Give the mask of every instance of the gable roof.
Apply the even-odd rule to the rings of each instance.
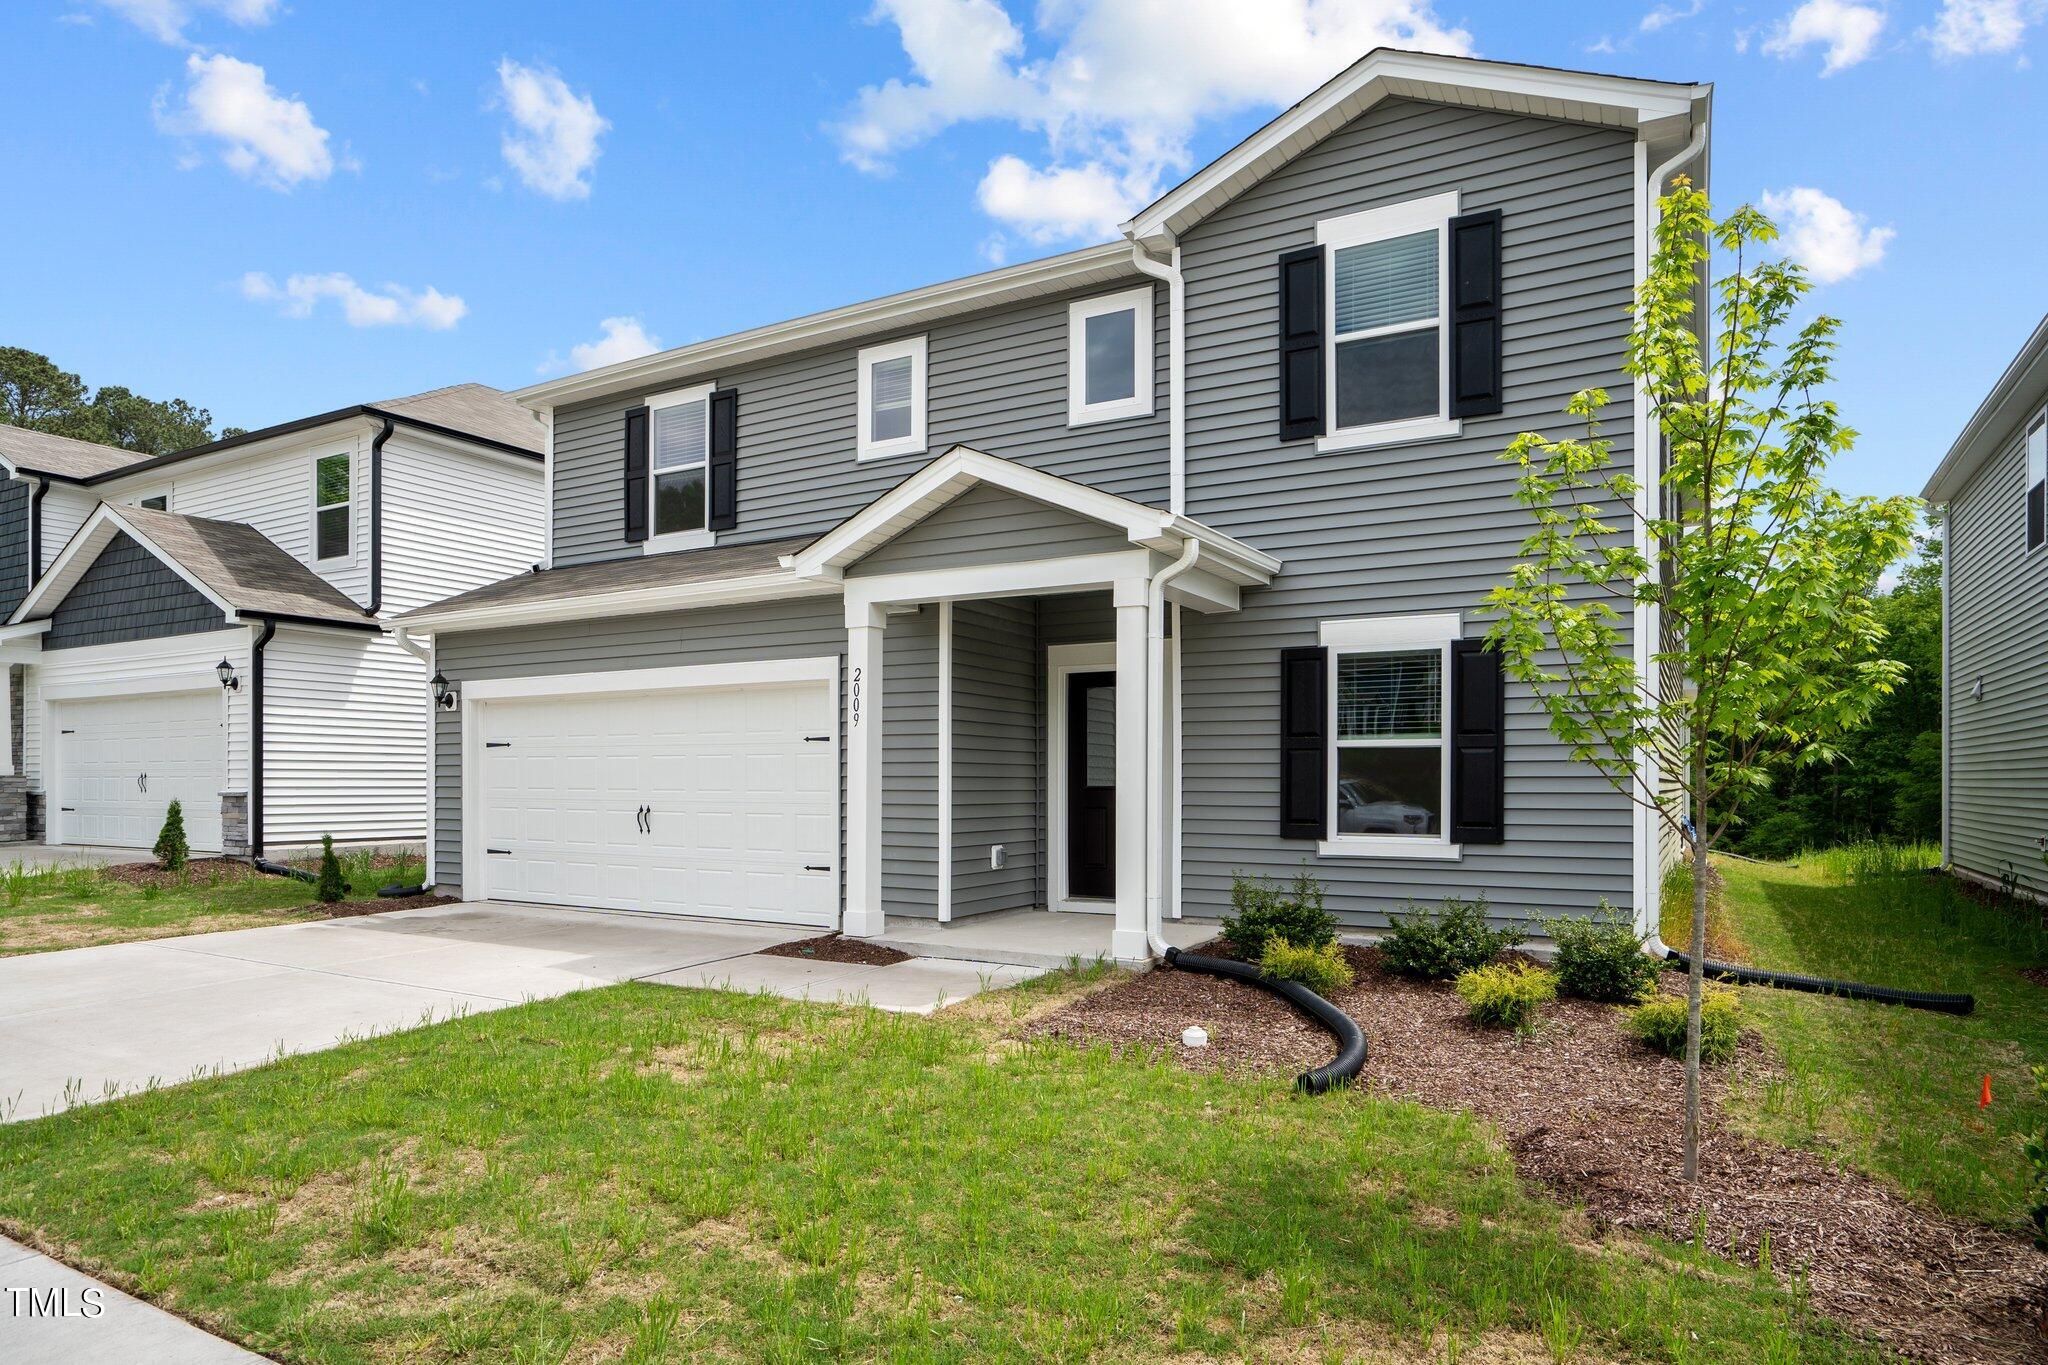
[[[2048,315],[2044,317],[1980,403],[1930,477],[1921,495],[1932,502],[1945,503],[1959,493],[1987,459],[2004,447],[2023,423],[2048,400]]]
[[[247,617],[374,629],[381,627],[366,611],[250,525],[102,503],[68,542],[11,619],[10,625],[47,616],[65,597],[109,543],[124,532],[222,609],[232,622]]]
[[[1126,238],[1149,247],[1170,247],[1175,239],[1241,193],[1384,99],[1397,97],[1636,130],[1650,143],[1682,144],[1709,115],[1712,85],[1666,82],[1378,47],[1121,225]]]
[[[150,455],[8,424],[0,424],[0,461],[13,470],[46,475],[66,481],[78,481],[119,471],[151,459]]]

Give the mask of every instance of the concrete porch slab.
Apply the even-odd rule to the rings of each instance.
[[[1024,909],[977,915],[942,924],[935,920],[896,916],[886,920],[883,933],[871,941],[923,958],[1018,965],[1046,969],[1059,969],[1078,959],[1083,964],[1111,959],[1112,915]],[[1213,920],[1166,920],[1161,935],[1174,947],[1190,948],[1217,936],[1221,926]]]

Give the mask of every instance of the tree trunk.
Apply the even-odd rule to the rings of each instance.
[[[1683,1179],[1690,1184],[1698,1180],[1698,1164],[1701,1104],[1701,1022],[1710,868],[1704,835],[1706,811],[1704,801],[1696,796],[1692,845],[1693,899],[1687,994],[1687,1024],[1685,1058],[1685,1103],[1683,1145]],[[1703,791],[1703,763],[1695,763],[1695,793]]]

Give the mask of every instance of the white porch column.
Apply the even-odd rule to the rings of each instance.
[[[845,711],[847,738],[847,859],[842,932],[852,937],[874,937],[883,931],[884,913],[881,895],[882,747],[882,708],[886,612],[881,606],[849,603],[847,609],[848,652]]]
[[[938,604],[938,728],[937,743],[938,795],[936,852],[937,916],[942,924],[952,919],[953,836],[953,685],[954,603],[948,599]]]
[[[1149,961],[1145,916],[1147,796],[1146,741],[1148,591],[1145,578],[1117,579],[1114,588],[1116,627],[1116,716],[1115,888],[1112,954],[1119,961]]]
[[[13,665],[0,655],[0,776],[17,776],[13,756],[12,730],[13,726]]]

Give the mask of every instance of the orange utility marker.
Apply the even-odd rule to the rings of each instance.
[[[1992,1102],[1992,1088],[1991,1077],[1990,1073],[1985,1073],[1982,1080],[1979,1104],[1980,1109],[1988,1108]]]

